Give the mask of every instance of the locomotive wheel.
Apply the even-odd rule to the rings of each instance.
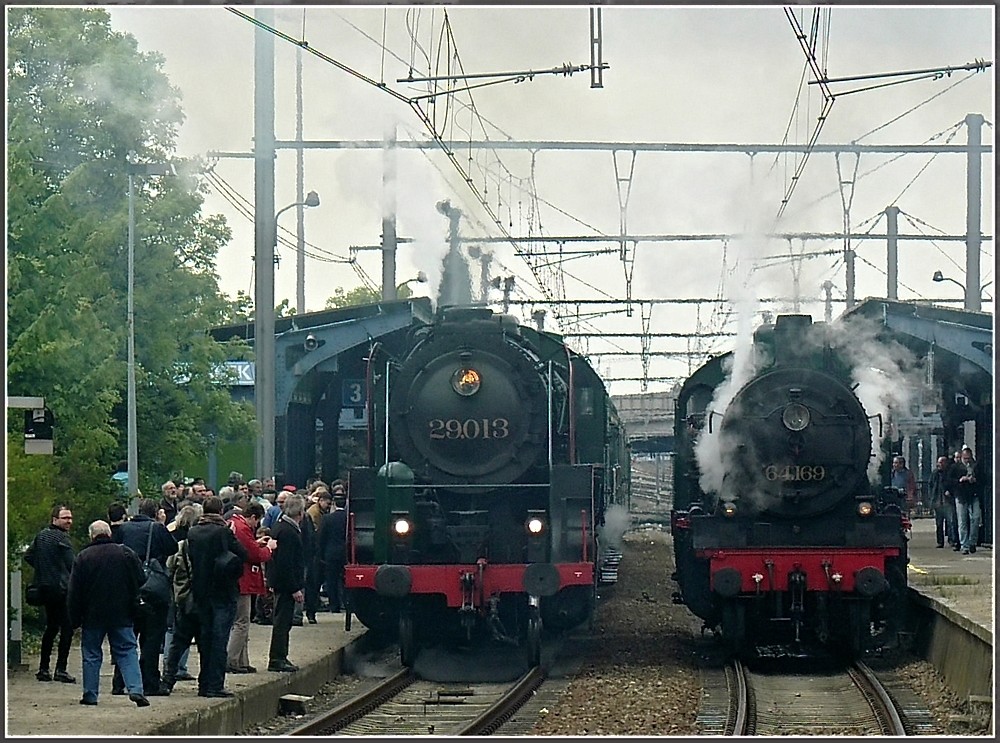
[[[537,611],[537,609],[532,608],[528,619],[526,643],[527,647],[528,663],[530,667],[536,667],[540,665],[541,661],[541,633],[542,623]]]
[[[401,615],[399,621],[399,635],[398,639],[401,664],[407,668],[412,668],[414,664],[417,650],[415,641],[412,617],[408,615]]]

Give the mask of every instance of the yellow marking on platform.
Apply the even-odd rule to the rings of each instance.
[[[916,566],[911,563],[907,566],[908,570],[912,570],[914,572],[921,574],[926,574],[929,572],[923,569]]]

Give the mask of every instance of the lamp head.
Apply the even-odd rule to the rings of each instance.
[[[320,205],[320,199],[317,192],[311,190],[307,195],[304,204],[309,207],[315,207]]]
[[[945,278],[940,270],[934,272],[932,279],[935,282],[942,282]]]

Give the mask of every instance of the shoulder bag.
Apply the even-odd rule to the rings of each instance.
[[[25,589],[25,600],[28,605],[37,607],[44,605],[46,598],[46,594],[45,587],[31,582]]]
[[[158,560],[150,559],[152,532],[156,522],[151,522],[149,529],[145,559],[143,565],[145,580],[139,590],[140,603],[145,607],[154,610],[161,609],[169,605],[171,597],[171,581],[164,567]]]

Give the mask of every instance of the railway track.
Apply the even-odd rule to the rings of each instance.
[[[907,735],[911,732],[891,695],[867,665],[859,661],[845,669],[805,673],[773,673],[750,670],[738,660],[725,666],[725,683],[728,690],[729,702],[722,733],[729,736],[798,735]]]
[[[292,736],[345,735],[489,735],[506,722],[532,695],[545,679],[545,672],[536,666],[513,683],[443,683],[418,679],[409,669],[404,669],[369,689],[287,733]]]

